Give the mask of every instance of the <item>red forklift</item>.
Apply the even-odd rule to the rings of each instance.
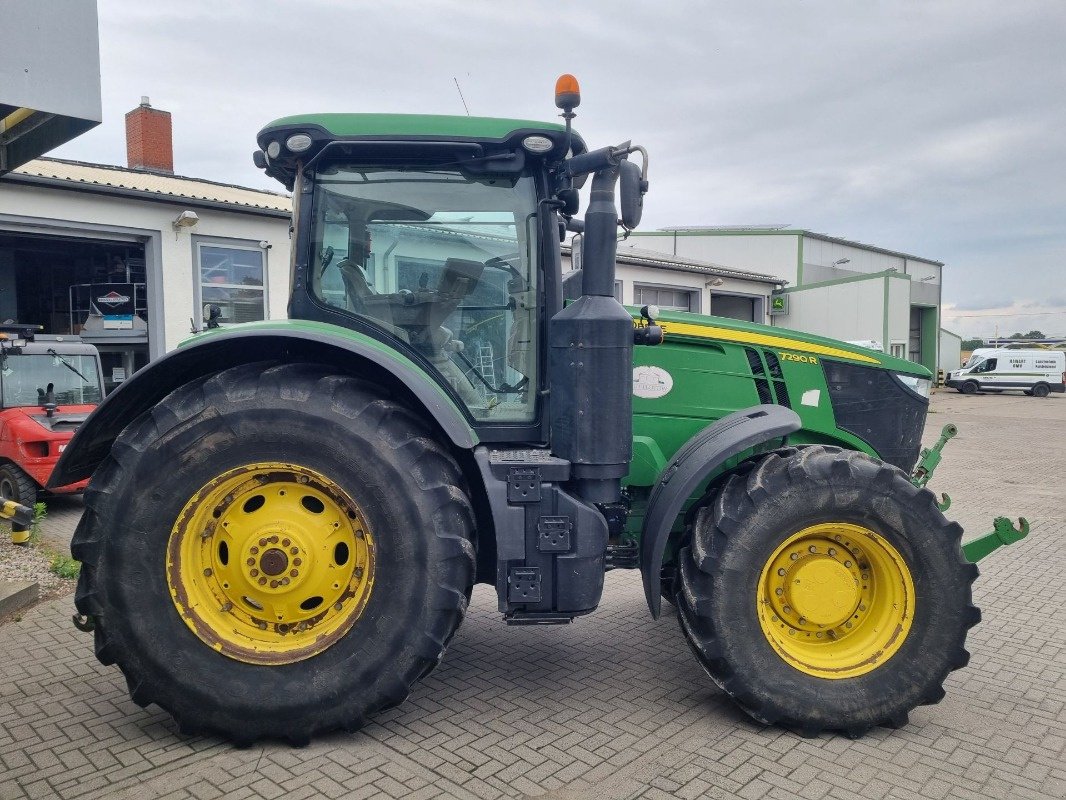
[[[98,350],[76,336],[43,335],[41,325],[0,325],[0,502],[13,502],[32,509],[39,491],[47,484],[56,463],[77,429],[103,399],[103,378]],[[58,494],[81,492],[89,481],[83,480],[48,491]]]

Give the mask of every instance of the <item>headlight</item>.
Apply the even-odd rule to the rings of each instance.
[[[310,136],[299,132],[288,137],[285,144],[288,150],[295,153],[303,152],[311,146],[312,140]]]
[[[931,379],[921,378],[913,375],[898,373],[894,373],[894,376],[906,387],[916,394],[924,398],[929,398],[932,381]]]

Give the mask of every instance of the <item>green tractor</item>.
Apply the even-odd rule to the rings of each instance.
[[[755,719],[809,733],[838,729],[854,737],[879,724],[903,725],[912,707],[940,700],[946,675],[967,663],[966,633],[980,618],[970,596],[977,570],[960,549],[961,526],[948,521],[924,484],[940,450],[926,451],[915,475],[931,376],[915,363],[812,335],[711,317],[625,309],[613,296],[618,229],[637,226],[647,185],[647,153],[631,143],[590,151],[570,126],[579,98],[576,81],[564,75],[555,95],[566,124],[468,117],[328,113],[280,119],[260,131],[255,163],[294,193],[290,319],[232,326],[199,334],[123,383],[78,431],[51,478],[59,486],[93,475],[71,552],[83,565],[76,597],[79,627],[95,630],[96,657],[123,670],[134,702],[163,706],[187,732],[213,731],[243,743],[274,736],[300,745],[322,731],[359,728],[376,712],[396,705],[439,663],[467,608],[475,582],[494,585],[504,622],[513,625],[564,624],[597,609],[607,569],[639,569],[651,615],[660,616],[662,598],[675,607],[684,637],[710,677]],[[559,243],[568,229],[583,236],[583,270],[563,277]],[[591,175],[590,205],[578,220],[578,190]]]

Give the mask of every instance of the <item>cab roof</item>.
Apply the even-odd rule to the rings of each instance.
[[[542,158],[551,163],[565,158],[566,142],[565,127],[561,124],[519,119],[439,115],[353,113],[322,113],[283,117],[268,124],[256,135],[260,150],[254,154],[256,164],[292,190],[294,175],[302,166],[330,147],[340,157],[351,157],[357,152],[364,157],[387,155],[394,160],[408,157],[398,152],[421,143],[426,151],[463,153],[465,158],[478,158],[491,153],[518,153],[523,160],[511,162],[519,167],[528,158]],[[548,138],[554,146],[542,153],[525,152],[520,142],[530,134]],[[575,131],[570,142],[570,152],[575,155],[585,152],[585,143]],[[289,149],[290,138],[303,133],[303,146],[296,150]]]
[[[530,120],[448,115],[349,113],[321,113],[283,117],[264,126],[257,139],[277,128],[287,131],[299,127],[316,127],[336,138],[396,137],[408,138],[459,139],[469,141],[504,141],[511,138],[515,133],[540,131],[562,133],[563,125]]]

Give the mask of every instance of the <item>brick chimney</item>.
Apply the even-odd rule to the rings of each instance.
[[[128,166],[132,169],[145,169],[173,175],[173,153],[171,113],[152,108],[148,96],[142,96],[140,105],[125,115],[127,153]]]

